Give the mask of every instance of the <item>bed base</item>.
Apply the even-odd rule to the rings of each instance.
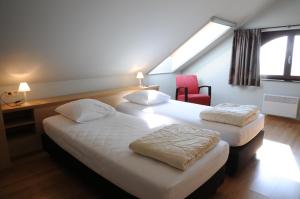
[[[264,130],[261,130],[253,139],[246,144],[242,146],[234,147],[230,147],[230,151],[229,156],[227,163],[226,169],[226,173],[232,176],[236,174],[238,170],[244,167],[249,161],[251,159],[255,156],[257,149],[263,144]]]
[[[77,175],[83,180],[91,186],[95,187],[97,190],[101,190],[101,198],[111,198],[112,196],[118,198],[136,198],[136,197],[128,193],[110,182],[102,177],[98,174],[86,166],[63,149],[58,145],[47,135],[43,132],[42,137],[43,148],[51,155],[60,163],[70,171],[75,173]],[[199,198],[208,198],[216,192],[219,186],[223,184],[226,172],[226,168],[224,164],[206,183],[205,183],[187,197],[192,199]]]

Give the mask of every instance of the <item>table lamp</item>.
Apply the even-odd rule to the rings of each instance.
[[[142,87],[143,87],[143,83],[142,80],[144,77],[143,73],[142,72],[138,72],[136,78],[139,79],[139,86]]]
[[[26,103],[27,97],[26,92],[31,91],[31,90],[27,82],[21,82],[19,85],[18,92],[23,92],[24,94],[24,100]]]

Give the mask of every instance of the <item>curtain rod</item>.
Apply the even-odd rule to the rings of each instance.
[[[295,25],[291,25],[277,26],[269,27],[261,28],[262,30],[269,29],[283,28],[288,28],[300,26],[300,24],[293,24]]]

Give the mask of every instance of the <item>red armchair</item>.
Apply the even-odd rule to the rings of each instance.
[[[206,85],[200,86],[199,87],[197,77],[196,75],[177,75],[176,78],[176,100],[188,102],[205,105],[210,106],[211,102],[211,86],[204,86]],[[208,89],[208,94],[209,95],[200,93],[200,89],[205,87],[209,88]]]

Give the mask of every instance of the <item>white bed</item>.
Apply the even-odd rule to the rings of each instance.
[[[256,136],[257,134],[263,130],[264,126],[264,114],[259,114],[258,118],[244,127],[240,127],[221,123],[205,121],[200,119],[199,116],[200,112],[211,107],[207,106],[190,103],[183,102],[179,101],[171,100],[167,103],[159,104],[157,105],[147,106],[129,102],[125,102],[118,105],[117,109],[118,111],[143,118],[147,118],[151,117],[151,114],[155,114],[157,116],[163,117],[167,120],[166,118],[172,119],[178,122],[187,123],[199,126],[199,127],[204,128],[216,130],[221,133],[221,139],[229,143],[229,145],[234,147],[243,146]]]
[[[221,168],[226,162],[229,152],[229,148],[226,142],[221,141],[201,159],[184,172],[157,161],[136,154],[130,150],[128,146],[132,141],[161,127],[163,123],[168,123],[164,117],[148,118],[150,120],[144,120],[122,113],[117,112],[110,116],[90,122],[82,124],[78,124],[60,115],[50,117],[44,120],[44,128],[47,135],[58,145],[85,165],[114,184],[126,191],[140,198],[183,198],[187,196],[203,184]],[[168,120],[171,123],[175,121]]]

